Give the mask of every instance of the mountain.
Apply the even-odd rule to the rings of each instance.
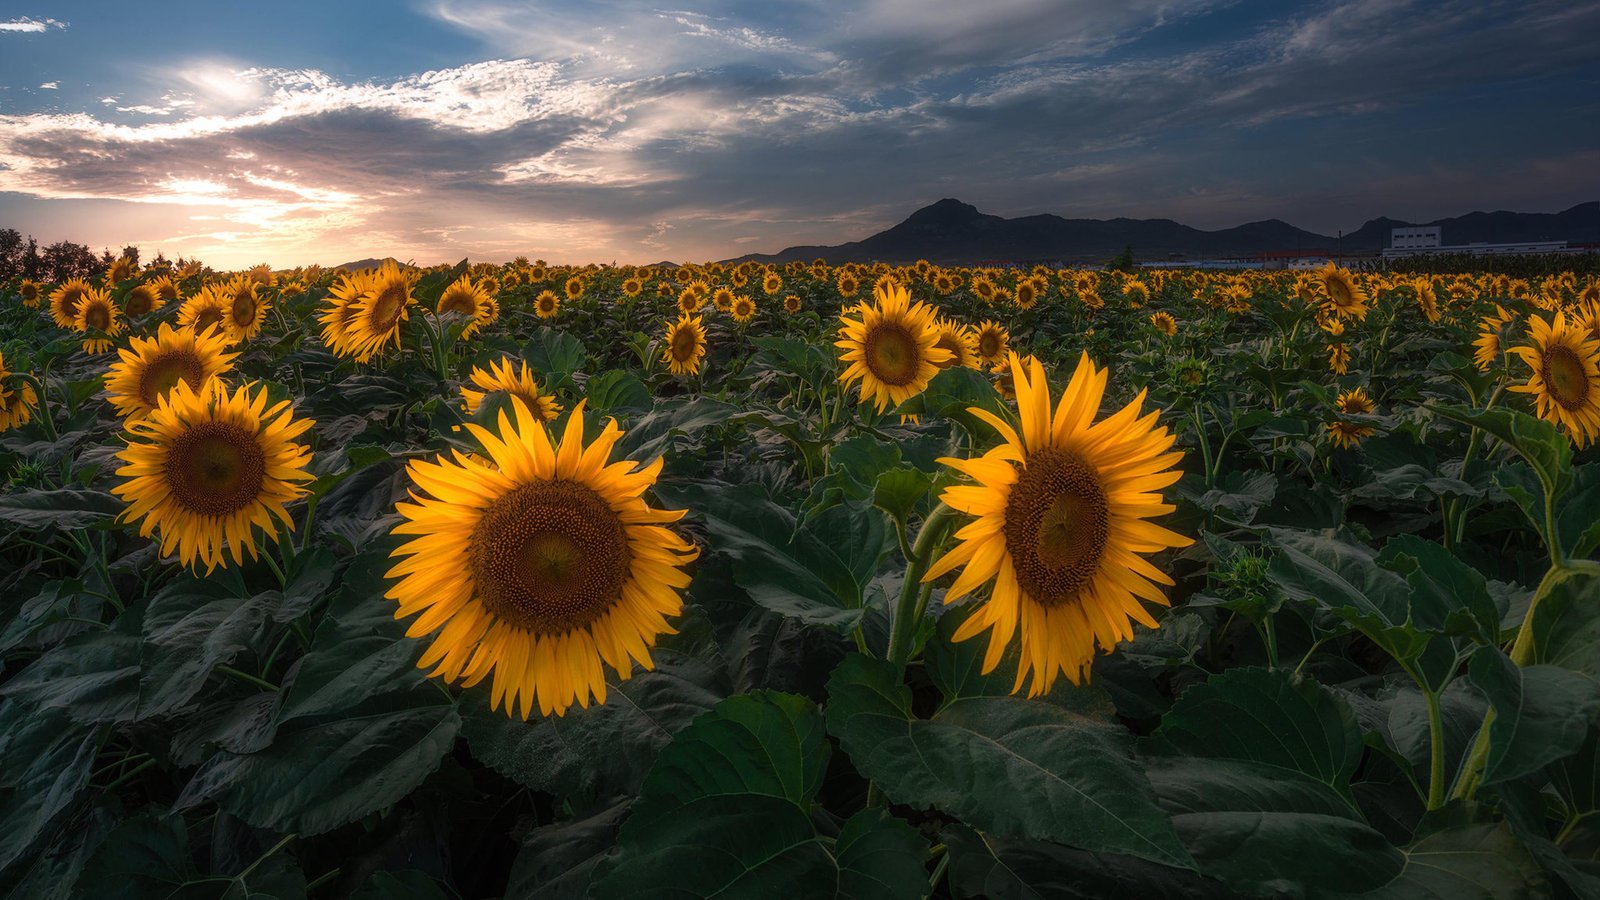
[[[977,264],[989,261],[1036,261],[1099,262],[1131,247],[1136,258],[1145,260],[1186,256],[1213,257],[1289,251],[1332,252],[1338,244],[1344,253],[1375,252],[1388,245],[1389,229],[1412,224],[1441,225],[1444,242],[1556,240],[1600,242],[1600,202],[1584,203],[1558,214],[1482,213],[1424,223],[1409,223],[1387,218],[1374,219],[1341,239],[1300,229],[1275,218],[1215,231],[1199,230],[1168,219],[1069,219],[1047,214],[1009,219],[980,212],[976,207],[955,199],[944,199],[914,212],[900,224],[859,241],[833,246],[793,246],[771,255],[753,254],[728,261],[781,262],[822,258],[830,263],[883,261],[906,262],[921,258],[943,264]]]
[[[391,257],[383,258],[369,258],[345,263],[332,267],[334,270],[357,271],[381,268],[385,262],[394,262],[403,268],[411,264],[400,262]]]

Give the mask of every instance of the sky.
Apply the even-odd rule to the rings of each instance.
[[[998,215],[1167,218],[1210,230],[1274,217],[1328,235],[1381,215],[1420,222],[1486,208],[1551,213],[1600,196],[1600,3],[1572,0],[1323,0],[791,0],[787,3],[449,0],[235,4],[0,1],[0,225],[53,240],[197,257],[219,268],[337,263],[390,255],[423,263],[536,257],[562,263],[705,260],[861,239],[946,196]]]

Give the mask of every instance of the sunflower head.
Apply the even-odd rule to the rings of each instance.
[[[51,292],[49,299],[51,315],[57,326],[63,328],[73,328],[78,314],[78,306],[91,289],[89,284],[81,279],[74,278],[64,282]]]
[[[1052,405],[1043,365],[1010,355],[1009,366],[1016,393],[1020,429],[980,408],[969,410],[995,427],[1005,443],[977,458],[939,460],[974,482],[947,488],[940,497],[946,505],[977,519],[957,532],[958,544],[928,569],[925,582],[962,569],[945,594],[945,603],[954,603],[986,584],[989,595],[953,636],[958,642],[991,631],[983,671],[992,671],[1015,636],[1021,643],[1021,659],[1013,691],[1027,683],[1030,697],[1048,692],[1059,674],[1078,684],[1087,679],[1096,646],[1106,651],[1132,636],[1132,621],[1154,628],[1156,623],[1139,601],[1167,603],[1158,586],[1174,582],[1141,555],[1187,545],[1193,541],[1145,520],[1174,510],[1158,493],[1179,478],[1181,453],[1169,452],[1175,437],[1157,422],[1159,410],[1141,416],[1144,392],[1116,414],[1095,422],[1108,376],[1084,355],[1058,405]]]
[[[270,303],[259,291],[261,283],[248,273],[232,279],[221,288],[221,295],[228,306],[224,322],[225,327],[233,342],[246,342],[260,333]]]
[[[707,347],[706,334],[701,317],[684,314],[668,328],[665,335],[662,359],[668,366],[671,373],[677,375],[693,375],[698,373]]]
[[[721,311],[726,312],[730,311],[735,295],[733,291],[727,287],[717,287],[712,294],[712,303],[715,308]]]
[[[1591,337],[1587,329],[1576,323],[1569,322],[1563,312],[1557,312],[1551,320],[1533,315],[1528,326],[1532,346],[1512,347],[1510,352],[1528,364],[1531,369],[1527,383],[1511,386],[1512,390],[1533,395],[1539,416],[1561,427],[1576,446],[1582,448],[1600,436],[1600,342]]]
[[[440,316],[451,314],[466,317],[467,323],[461,334],[462,338],[469,338],[498,318],[499,308],[491,293],[478,282],[474,282],[469,275],[462,275],[459,279],[447,286],[441,294],[436,306],[436,314]]]
[[[1177,323],[1174,317],[1166,312],[1156,312],[1149,317],[1150,323],[1156,330],[1169,337],[1177,335]]]
[[[637,297],[643,292],[643,282],[639,277],[635,276],[624,280],[622,286],[622,291],[624,295],[630,298]]]
[[[622,434],[613,420],[592,443],[585,443],[581,401],[557,443],[520,403],[513,419],[501,412],[496,432],[471,423],[468,427],[486,450],[483,456],[411,462],[409,472],[419,492],[396,508],[405,520],[394,530],[410,539],[394,551],[393,585],[385,596],[397,602],[396,618],[416,617],[407,633],[414,638],[437,634],[417,665],[434,675],[470,688],[492,674],[491,705],[526,719],[536,706],[543,715],[562,715],[572,705],[606,701],[605,666],[627,679],[635,663],[651,668],[650,646],[673,629],[667,620],[682,612],[681,591],[691,580],[681,568],[698,555],[696,548],[664,527],[684,514],[651,508],[641,496],[655,481],[662,460],[641,468],[631,461],[609,462],[610,453]]]
[[[481,390],[473,390],[463,386],[461,390],[468,415],[477,413],[487,393],[497,391],[505,392],[514,402],[526,406],[536,420],[543,422],[553,421],[563,409],[552,395],[541,392],[533,373],[525,361],[519,361],[514,369],[509,358],[491,364],[488,370],[475,366],[470,377],[471,383]]]
[[[775,272],[768,272],[764,277],[762,283],[763,291],[770,296],[778,293],[783,287],[783,280],[781,276]]]
[[[125,256],[113,261],[105,272],[104,281],[107,286],[115,285],[132,278],[138,274],[138,265],[132,258]]]
[[[747,323],[755,316],[756,306],[754,300],[747,296],[739,295],[733,301],[729,310],[730,314],[734,321],[742,324]]]
[[[799,296],[794,294],[787,294],[783,300],[783,307],[785,311],[790,314],[798,314],[804,307],[803,302]]]
[[[1352,317],[1362,321],[1368,312],[1368,296],[1358,284],[1352,273],[1333,263],[1330,263],[1317,271],[1324,289],[1326,302],[1331,312],[1338,317]]]
[[[839,380],[846,385],[859,381],[862,402],[871,398],[878,412],[899,404],[923,391],[942,365],[952,358],[951,352],[937,346],[939,334],[934,325],[937,311],[922,302],[912,303],[906,290],[891,279],[874,288],[874,304],[862,303],[853,310],[860,318],[842,317],[836,346],[842,350],[840,359],[846,366]]]
[[[185,302],[179,312],[178,325],[200,333],[206,333],[214,330],[231,336],[227,323],[230,310],[230,300],[219,285],[207,285]]]
[[[200,393],[207,382],[230,371],[237,353],[227,353],[227,338],[216,330],[200,333],[187,329],[175,329],[163,322],[154,338],[130,337],[129,347],[118,351],[120,360],[110,366],[105,382],[112,403],[124,418],[135,419],[147,416],[159,406],[161,400],[180,382],[186,383],[193,392]]]
[[[943,317],[935,319],[935,328],[938,335],[935,346],[949,352],[951,358],[937,365],[940,369],[958,367],[979,368],[976,331],[965,325]]]
[[[18,294],[26,307],[32,309],[38,308],[41,301],[41,288],[38,283],[30,279],[23,279],[18,288]]]
[[[1346,421],[1337,418],[1326,426],[1335,447],[1348,448],[1358,445],[1360,441],[1374,433],[1374,427]],[[1340,393],[1335,403],[1336,412],[1341,415],[1364,415],[1371,414],[1375,408],[1373,401],[1363,388],[1358,387]]]
[[[142,316],[165,305],[165,299],[161,297],[154,284],[150,283],[136,284],[128,290],[123,300],[123,311],[127,316],[132,317]]]
[[[1348,346],[1342,342],[1337,342],[1329,345],[1329,354],[1328,365],[1331,372],[1338,375],[1344,375],[1348,373],[1350,356]]]
[[[1007,359],[1009,352],[1009,334],[1006,328],[994,320],[984,320],[975,329],[976,351],[984,364],[990,366],[1002,365]]]
[[[122,331],[119,311],[107,290],[92,287],[80,301],[73,328],[86,335],[83,345],[84,352],[94,355],[109,352],[114,345],[114,340]]]
[[[230,393],[215,379],[196,391],[181,377],[146,417],[129,422],[125,435],[129,445],[116,455],[125,463],[117,472],[125,481],[111,490],[129,504],[120,520],[138,523],[141,537],[159,533],[161,554],[176,553],[184,566],[213,570],[231,555],[236,565],[257,555],[255,531],[260,531],[269,543],[278,540],[278,522],[293,530],[285,505],[306,493],[310,450],[293,440],[313,425],[310,419],[294,419],[286,400],[269,407],[265,387],[243,386]]]

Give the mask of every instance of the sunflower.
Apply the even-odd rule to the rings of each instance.
[[[669,326],[665,336],[665,347],[662,360],[668,365],[671,373],[677,375],[693,375],[699,372],[702,359],[706,352],[706,333],[700,316],[690,316],[686,314]]]
[[[1123,295],[1131,308],[1139,308],[1149,301],[1150,295],[1150,288],[1142,281],[1135,278],[1127,281],[1123,287]]]
[[[116,260],[109,265],[104,275],[104,283],[108,286],[114,285],[135,277],[138,273],[138,264],[129,257],[125,256]]]
[[[774,295],[783,289],[783,278],[775,272],[769,272],[764,276],[762,284],[763,290],[767,295]]]
[[[208,285],[193,296],[186,300],[179,312],[177,321],[180,326],[202,333],[214,330],[223,333],[227,333],[226,321],[230,310],[228,300],[216,285]]]
[[[167,303],[177,302],[182,296],[179,286],[170,276],[163,276],[147,283],[149,287],[155,291],[156,295],[161,302],[156,308]]]
[[[495,391],[503,392],[528,408],[536,420],[544,422],[552,421],[563,409],[550,394],[541,393],[533,374],[525,361],[518,361],[515,371],[510,360],[503,358],[486,370],[475,366],[470,377],[471,382],[482,390],[472,390],[463,386],[461,391],[468,414],[476,414],[486,394]]]
[[[685,316],[692,315],[698,312],[704,305],[707,296],[698,293],[692,286],[683,290],[678,297],[677,304],[680,313]]]
[[[1431,324],[1437,324],[1441,317],[1438,297],[1429,281],[1423,279],[1419,279],[1414,282],[1414,289],[1418,305],[1427,321]]]
[[[220,293],[227,303],[227,314],[224,325],[233,341],[242,343],[250,340],[260,333],[270,303],[257,292],[259,283],[252,275],[243,275],[230,280],[220,289]]]
[[[582,278],[578,276],[573,276],[566,281],[564,288],[566,296],[569,300],[575,300],[579,299],[584,295],[585,289],[585,284]]]
[[[712,294],[711,300],[714,307],[719,310],[725,312],[730,311],[735,297],[734,293],[729,287],[718,287]]]
[[[259,528],[270,542],[278,541],[277,521],[294,528],[284,505],[308,492],[301,484],[313,479],[306,469],[311,457],[309,449],[293,441],[314,424],[308,419],[294,419],[287,399],[269,407],[265,387],[242,386],[230,394],[217,380],[198,391],[179,379],[148,416],[127,424],[128,446],[116,455],[126,463],[116,473],[128,480],[111,490],[129,504],[120,521],[140,521],[139,534],[147,537],[159,529],[161,554],[176,552],[184,567],[205,565],[207,573],[225,563],[225,546],[238,565],[247,553],[256,558],[254,530]]]
[[[1331,312],[1340,317],[1352,317],[1358,320],[1364,320],[1368,310],[1368,296],[1357,284],[1353,274],[1331,262],[1316,272],[1322,283]]]
[[[165,300],[161,297],[154,284],[144,283],[132,286],[123,299],[123,313],[129,317],[142,316],[165,305]]]
[[[1500,359],[1502,351],[1501,333],[1504,326],[1514,321],[1515,315],[1496,303],[1496,313],[1485,317],[1480,321],[1478,337],[1474,341],[1474,361],[1479,369],[1486,372]]]
[[[1087,680],[1096,645],[1106,651],[1132,636],[1132,620],[1153,628],[1157,624],[1138,600],[1168,604],[1158,585],[1174,582],[1140,555],[1191,544],[1192,540],[1144,520],[1176,508],[1163,502],[1159,491],[1181,478],[1180,452],[1168,452],[1176,437],[1157,422],[1158,410],[1141,417],[1144,392],[1116,414],[1094,424],[1108,376],[1084,354],[1058,405],[1052,409],[1044,367],[1036,361],[1027,366],[1013,353],[1009,363],[1017,394],[1021,433],[985,409],[970,410],[996,428],[1005,442],[976,459],[940,459],[978,483],[947,488],[940,497],[947,506],[977,518],[955,533],[959,543],[925,572],[925,583],[962,567],[943,599],[949,605],[992,580],[990,595],[953,636],[960,642],[992,629],[983,665],[985,674],[996,667],[1015,633],[1020,639],[1020,659],[1013,693],[1029,680],[1029,696],[1047,694],[1059,673],[1075,684]]]
[[[935,346],[951,353],[951,358],[937,365],[941,369],[957,367],[978,368],[977,338],[972,329],[965,325],[948,319],[937,318],[934,325],[938,335]]]
[[[225,335],[216,331],[200,333],[187,329],[175,329],[163,322],[154,338],[130,337],[130,347],[118,350],[120,360],[111,365],[105,377],[105,385],[111,401],[120,415],[133,420],[147,416],[158,407],[160,400],[181,380],[197,393],[211,379],[230,371],[237,353],[226,353],[228,342]]]
[[[1511,385],[1511,390],[1534,395],[1539,416],[1561,427],[1577,447],[1581,448],[1600,436],[1600,342],[1590,337],[1586,329],[1568,322],[1564,312],[1557,312],[1551,321],[1535,316],[1530,319],[1529,336],[1534,346],[1511,347],[1510,351],[1533,368],[1525,385]]]
[[[537,316],[542,319],[552,318],[557,315],[560,309],[561,301],[558,295],[551,290],[546,289],[541,291],[536,297],[534,303],[534,310]]]
[[[90,285],[82,279],[73,278],[64,282],[49,295],[51,316],[59,328],[73,328],[77,316],[79,303],[90,290]]]
[[[31,420],[33,408],[37,405],[37,394],[32,384],[19,379],[16,388],[8,386],[12,380],[12,374],[6,367],[3,354],[0,354],[0,432],[24,426]]]
[[[959,284],[958,280],[951,274],[947,272],[941,271],[934,275],[933,280],[933,286],[936,292],[942,296],[947,296],[955,291]]]
[[[1350,353],[1347,345],[1341,342],[1330,344],[1328,365],[1331,372],[1338,375],[1344,375],[1348,373]]]
[[[19,295],[26,307],[32,309],[38,308],[41,300],[41,289],[38,283],[30,279],[23,279],[18,288]]]
[[[794,294],[787,294],[783,300],[783,307],[786,312],[792,314],[798,314],[803,308],[803,302],[799,296]]]
[[[1031,278],[1024,278],[1017,283],[1012,299],[1019,309],[1027,310],[1033,308],[1039,299],[1039,291],[1037,283]]]
[[[952,358],[950,351],[937,346],[939,331],[934,327],[936,309],[921,302],[912,303],[906,290],[891,280],[874,288],[874,304],[861,303],[852,311],[860,315],[859,319],[842,317],[836,346],[843,350],[840,359],[847,367],[838,378],[845,386],[860,380],[860,401],[871,398],[878,413],[899,404],[924,390],[941,365]]]
[[[77,315],[73,323],[76,330],[87,335],[82,345],[84,352],[93,355],[108,353],[114,345],[114,339],[122,330],[119,313],[107,290],[91,288],[79,302]]]
[[[842,299],[852,299],[860,289],[860,282],[856,275],[851,270],[841,270],[836,277],[835,286]]]
[[[285,298],[291,298],[299,296],[305,293],[306,289],[305,285],[299,281],[287,281],[280,286],[279,291],[280,295]]]
[[[458,280],[447,286],[441,294],[436,306],[436,315],[457,314],[466,317],[467,323],[461,333],[461,338],[470,338],[482,328],[492,323],[498,318],[499,308],[494,298],[480,283],[476,283],[467,275],[462,275]]]
[[[366,290],[354,305],[353,314],[347,325],[347,337],[358,362],[365,362],[390,345],[400,345],[400,325],[409,318],[409,311],[414,302],[412,291],[412,275],[401,270],[396,262],[388,260],[378,272],[368,274],[366,278]]]
[[[319,313],[318,317],[321,328],[321,339],[330,351],[340,356],[352,356],[356,353],[351,328],[356,312],[356,305],[366,290],[367,285],[365,277],[360,273],[347,273],[339,278],[330,288],[326,300],[327,304]]]
[[[987,303],[993,303],[996,298],[996,286],[989,278],[982,276],[975,276],[971,282],[971,290],[974,295]]]
[[[738,296],[734,300],[729,311],[735,322],[742,323],[747,323],[754,317],[756,306],[752,298],[744,296]]]
[[[623,294],[630,298],[637,297],[643,292],[643,281],[637,277],[629,277],[623,281],[622,288]]]
[[[976,351],[984,364],[994,366],[1003,364],[1009,353],[1009,333],[1001,324],[991,320],[985,320],[975,327]]]
[[[407,470],[419,490],[396,508],[404,520],[394,531],[410,539],[394,551],[387,598],[397,601],[396,619],[416,616],[406,634],[414,639],[437,634],[417,665],[444,680],[470,688],[492,674],[491,707],[527,719],[536,706],[542,715],[562,715],[575,703],[606,702],[606,665],[628,679],[635,663],[652,669],[650,651],[660,635],[675,632],[667,620],[682,613],[681,591],[691,580],[682,567],[696,558],[699,550],[663,526],[680,519],[684,512],[653,509],[641,495],[655,482],[663,461],[640,467],[630,460],[607,463],[622,433],[613,419],[593,442],[585,445],[581,400],[556,444],[523,405],[516,406],[515,424],[502,411],[497,433],[471,423],[467,427],[485,448],[485,462],[461,454],[431,462],[413,461]]]
[[[1362,439],[1374,434],[1374,428],[1337,419],[1326,427],[1336,447],[1344,448],[1357,446]],[[1335,404],[1337,412],[1344,415],[1363,415],[1373,413],[1375,405],[1363,388],[1358,387],[1340,393]]]
[[[1163,334],[1170,337],[1177,334],[1177,323],[1174,317],[1166,312],[1156,312],[1149,317],[1150,324]]]

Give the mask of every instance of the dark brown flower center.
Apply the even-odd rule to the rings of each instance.
[[[154,358],[146,366],[139,382],[139,393],[143,401],[152,408],[158,405],[159,400],[181,380],[187,382],[191,389],[199,391],[205,372],[199,358],[189,350],[175,350]]]
[[[397,325],[405,309],[407,289],[404,283],[390,283],[385,285],[377,296],[371,307],[370,323],[374,332],[386,332]]]
[[[106,304],[97,302],[90,305],[83,311],[86,325],[90,328],[104,331],[110,324],[110,309]]]
[[[1542,359],[1541,376],[1551,397],[1559,405],[1568,410],[1578,410],[1584,408],[1589,398],[1590,386],[1582,361],[1572,349],[1564,345],[1546,347]]]
[[[979,335],[979,351],[982,356],[990,359],[995,358],[1001,353],[1001,336],[996,330],[986,329]]]
[[[128,315],[136,316],[149,312],[153,305],[154,290],[148,286],[140,285],[130,290],[125,299],[125,310]]]
[[[922,360],[922,356],[919,343],[909,330],[898,324],[885,322],[873,327],[865,338],[865,363],[877,380],[892,386],[900,386],[912,383],[915,379]]]
[[[1352,290],[1342,277],[1335,276],[1327,279],[1325,283],[1330,296],[1336,306],[1341,308],[1351,305],[1354,298]]]
[[[688,326],[680,326],[673,331],[670,343],[670,353],[675,361],[681,363],[687,362],[694,357],[699,346],[698,336],[694,333],[694,329]]]
[[[472,536],[470,565],[479,598],[492,613],[514,626],[540,634],[560,635],[593,622],[619,602],[633,562],[624,526],[612,508],[592,489],[572,481],[543,481],[524,485],[502,496],[484,513]]]
[[[226,422],[208,421],[194,425],[176,437],[169,448],[166,463],[166,478],[174,499],[188,511],[209,516],[224,516],[242,510],[258,499],[266,471],[264,454],[254,434],[241,426]]]
[[[254,323],[257,312],[257,302],[252,289],[248,287],[237,290],[233,298],[231,309],[233,322],[239,327],[248,327]]]
[[[1049,449],[1029,454],[1016,483],[1012,486],[1006,510],[1004,531],[1007,553],[1012,558],[1019,584],[1034,601],[1048,608],[1074,601],[1096,572],[1108,539],[1109,518],[1107,500],[1095,470],[1081,456],[1066,450]]]
[[[476,302],[470,294],[463,292],[446,293],[441,299],[438,310],[440,315],[452,313],[460,314],[466,316],[474,316],[476,312]]]

